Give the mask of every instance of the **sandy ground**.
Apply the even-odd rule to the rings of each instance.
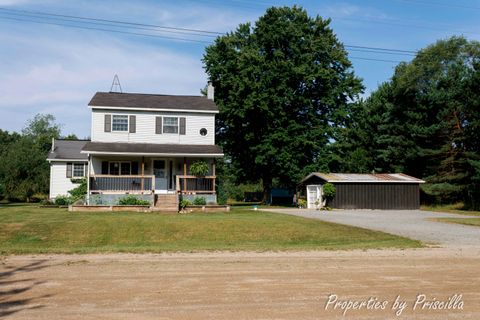
[[[344,251],[276,253],[224,253],[158,254],[57,255],[11,256],[2,258],[0,262],[0,318],[15,319],[313,319],[480,319],[480,247],[462,247],[401,250]],[[419,294],[425,294],[427,300],[445,300],[455,294],[462,295],[448,310],[421,310],[422,304],[413,309],[414,301]],[[329,294],[337,295],[337,299],[360,303],[372,297],[372,302],[358,310],[347,310],[344,317],[341,303],[334,309],[332,303],[325,309]],[[392,307],[398,294],[407,305],[398,318]],[[378,300],[377,309],[373,308]]]

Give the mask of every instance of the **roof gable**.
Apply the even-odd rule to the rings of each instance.
[[[218,108],[213,101],[203,96],[193,96],[171,95],[151,94],[129,93],[101,92],[97,92],[93,97],[89,103],[89,106],[94,107],[114,108],[125,109],[168,110],[205,112],[218,113]]]

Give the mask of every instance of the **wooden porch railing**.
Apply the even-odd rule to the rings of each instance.
[[[90,177],[90,191],[95,191],[124,192],[151,192],[155,187],[155,180],[153,175],[123,175],[119,176],[115,175],[95,175]]]
[[[216,176],[208,176],[202,177],[186,175],[176,175],[176,188],[178,192],[183,193],[196,193],[211,194],[215,194],[215,184]]]

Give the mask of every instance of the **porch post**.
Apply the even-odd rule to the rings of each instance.
[[[87,159],[87,187],[86,204],[89,205],[90,203],[89,197],[90,193],[90,174],[91,158],[90,154],[88,154]]]
[[[187,171],[187,161],[185,156],[184,158],[183,166],[184,176],[184,183],[183,181],[184,186],[183,191],[186,191],[187,185],[187,177],[186,179]]]
[[[141,177],[142,175],[141,182],[141,191],[143,195],[144,189],[144,156],[142,156],[141,169]]]
[[[213,180],[212,189],[214,190],[211,190],[215,193],[216,174],[216,160],[217,159],[213,158],[212,169]]]

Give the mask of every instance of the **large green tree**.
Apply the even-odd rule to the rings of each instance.
[[[329,26],[330,20],[325,20],[318,16],[310,18],[306,11],[296,7],[271,7],[253,26],[248,23],[240,25],[236,30],[216,39],[215,43],[207,48],[203,60],[207,74],[215,87],[215,100],[220,110],[217,126],[217,136],[231,160],[239,182],[263,181],[264,201],[268,199],[273,179],[284,185],[294,186],[305,172],[326,152],[325,148],[334,137],[336,128],[343,127],[349,114],[350,104],[363,89],[361,82],[354,74],[345,50]]]
[[[480,43],[460,37],[454,37],[434,43],[420,51],[410,63],[403,63],[398,66],[391,80],[381,85],[363,104],[364,108],[359,110],[360,116],[356,125],[360,130],[349,129],[339,145],[344,147],[345,154],[353,153],[358,148],[363,150],[372,170],[387,172],[403,172],[423,178],[428,182],[422,189],[435,201],[444,202],[465,201],[473,204],[474,193],[478,195],[478,186],[474,179],[478,173],[480,126],[479,120],[480,114],[479,76],[480,68]],[[344,142],[352,140],[350,144]]]

